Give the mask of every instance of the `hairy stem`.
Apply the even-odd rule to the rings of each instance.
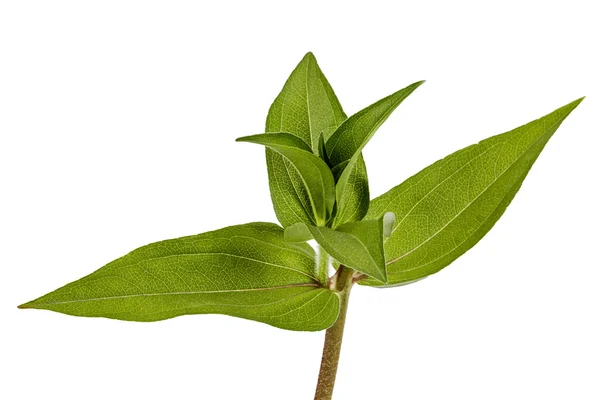
[[[317,250],[317,258],[316,267],[317,269],[316,274],[322,286],[327,287],[329,278],[329,254],[319,245]]]
[[[335,277],[335,290],[339,292],[340,300],[340,312],[337,320],[326,332],[323,352],[317,387],[314,400],[331,400],[333,392],[342,342],[347,309],[350,292],[353,282],[353,270],[344,266],[340,266]]]

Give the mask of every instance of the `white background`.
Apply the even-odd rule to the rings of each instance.
[[[189,316],[151,324],[79,318],[44,311],[17,310],[16,306],[65,284],[146,243],[252,221],[276,221],[271,207],[263,152],[259,147],[234,142],[235,137],[262,132],[267,110],[293,68],[307,51],[313,51],[349,115],[416,80],[428,80],[388,120],[365,150],[372,195],[377,196],[434,161],[459,148],[533,120],[583,95],[589,96],[564,123],[532,169],[521,190],[499,223],[476,247],[440,273],[410,287],[382,290],[360,287],[353,290],[335,399],[600,399],[600,264],[598,260],[600,124],[599,27],[594,1],[503,1],[492,7],[490,2],[440,1],[335,3],[306,1],[135,2],[121,1],[76,1],[2,2],[0,9],[0,247],[0,399],[312,399],[324,333],[292,333],[258,323],[216,315]]]

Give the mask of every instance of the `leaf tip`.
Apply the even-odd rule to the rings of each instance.
[[[34,308],[31,306],[31,302],[27,302],[29,303],[25,303],[17,306],[18,309],[27,309]]]
[[[587,96],[583,96],[568,104],[570,105],[574,108],[578,106],[585,98]]]
[[[316,60],[314,53],[311,51],[309,51],[305,54],[304,59],[309,59],[313,61]]]
[[[248,142],[252,143],[256,135],[252,135],[248,136],[245,136],[236,138],[235,141],[238,142]]]
[[[398,93],[403,92],[401,93],[405,93],[405,96],[407,96],[411,94],[413,92],[420,86],[427,81],[423,80],[420,80],[412,84],[405,88],[400,90]]]
[[[558,113],[562,115],[562,119],[564,119],[582,102],[585,98],[585,96],[582,97],[577,99],[571,102],[556,110],[555,111],[554,113]]]

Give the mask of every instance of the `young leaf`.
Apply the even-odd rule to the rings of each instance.
[[[421,278],[437,272],[452,262],[472,247],[488,232],[503,213],[517,192],[529,170],[548,141],[561,123],[583,99],[579,99],[541,118],[506,133],[491,137],[476,144],[460,150],[433,164],[371,202],[367,218],[378,218],[388,211],[394,212],[398,219],[392,234],[385,243],[389,279],[388,284],[396,284]],[[377,281],[370,279],[359,282],[368,285],[381,285]]]
[[[326,142],[326,146],[331,165],[334,167],[342,163],[351,159],[354,155],[362,150],[377,130],[400,104],[406,98],[425,81],[419,81],[384,98],[351,116],[341,124]]]
[[[337,210],[332,225],[334,228],[348,222],[358,221],[365,217],[368,210],[370,201],[368,181],[366,166],[361,153],[357,153],[345,167],[336,185],[336,194]]]
[[[319,138],[318,151],[317,155],[328,165],[329,165],[329,159],[327,155],[325,144],[324,135],[326,134],[322,133]]]
[[[250,142],[260,144],[267,146],[275,146],[299,149],[310,153],[311,151],[307,144],[295,135],[283,132],[272,133],[266,133],[248,136],[236,139],[236,141],[245,142]]]
[[[335,259],[340,263],[370,276],[382,282],[387,281],[383,243],[383,218],[367,220],[349,223],[339,226],[336,230],[325,227],[320,227],[308,226],[315,240]]]
[[[323,131],[327,134],[340,125],[347,118],[333,90],[320,69],[313,54],[309,52],[304,57],[289,77],[282,90],[270,108],[267,119],[267,132],[289,132],[301,138],[311,149],[317,155],[319,137]]]
[[[156,321],[187,314],[218,313],[262,322],[285,329],[313,331],[325,329],[334,323],[338,316],[339,300],[335,293],[320,286],[315,275],[315,253],[308,244],[291,244],[284,241],[282,229],[274,224],[264,223],[251,223],[226,228],[198,235],[163,241],[142,247],[110,263],[90,275],[19,307],[46,309],[76,316],[99,317],[138,321]]]
[[[308,53],[297,66],[290,76],[269,110],[266,123],[266,132],[288,132],[303,140],[314,153],[318,154],[318,137],[323,133],[325,141],[333,131],[346,117],[338,100],[318,65],[312,53]],[[268,148],[266,154],[269,183],[273,205],[277,217],[283,227],[287,227],[297,222],[314,223],[311,213],[307,211],[311,209],[310,199],[303,186],[302,179],[296,170],[279,154]]]
[[[309,198],[312,212],[310,213],[313,224],[324,226],[332,212],[335,201],[335,185],[333,177],[329,168],[325,162],[317,156],[310,152],[299,149],[291,145],[289,140],[292,135],[279,133],[266,134],[256,135],[239,138],[236,141],[254,143],[264,145],[280,154],[293,166],[301,179],[305,190]]]

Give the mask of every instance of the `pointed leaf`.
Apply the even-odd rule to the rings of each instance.
[[[325,162],[317,156],[310,152],[291,146],[288,141],[290,135],[278,133],[279,134],[263,134],[238,138],[237,141],[254,143],[264,145],[280,154],[293,166],[301,179],[310,201],[312,211],[311,215],[311,219],[317,225],[325,225],[332,212],[335,201],[335,185],[333,177],[329,168]]]
[[[354,155],[362,150],[377,130],[400,104],[406,98],[418,87],[425,81],[419,81],[384,98],[353,115],[343,122],[331,136],[326,143],[328,155],[332,166],[335,166],[351,159]]]
[[[302,139],[314,153],[318,155],[318,138],[323,132],[324,140],[328,139],[330,135],[346,117],[339,102],[317,63],[312,53],[308,53],[294,70],[270,108],[266,124],[266,132],[288,132]],[[287,227],[297,222],[314,223],[313,218],[310,212],[311,206],[309,197],[303,185],[302,180],[295,168],[279,154],[270,149],[266,149],[266,155],[270,189],[275,213],[282,226]]]
[[[332,128],[338,127],[346,117],[338,100],[330,85],[321,71],[313,54],[308,52],[292,73],[272,105],[267,118],[267,132],[288,132],[300,137],[317,155],[319,137],[323,131],[331,132]]]
[[[272,202],[278,220],[283,227],[288,227],[298,222],[302,222],[308,224],[314,224],[315,222],[312,210],[312,206],[309,195],[301,177],[294,166],[280,154],[271,149],[267,148],[265,153],[268,173],[269,184]]]
[[[256,135],[247,136],[236,139],[236,141],[243,142],[248,142],[260,144],[267,146],[276,146],[299,149],[310,153],[311,151],[307,144],[295,135],[283,132],[274,132],[272,133],[264,133]]]
[[[329,165],[329,159],[327,155],[325,144],[324,133],[322,133],[319,138],[318,153],[317,155],[328,165]]]
[[[389,284],[411,281],[438,272],[472,247],[488,232],[503,213],[519,189],[529,170],[548,141],[561,123],[583,99],[579,99],[539,119],[503,134],[491,137],[476,144],[460,150],[433,164],[371,202],[367,218],[376,218],[388,211],[394,212],[398,219],[391,236],[385,243],[388,270]],[[370,279],[359,282],[368,285],[380,285],[374,280]]]
[[[368,210],[370,201],[368,181],[366,166],[361,153],[358,153],[357,156],[353,157],[343,171],[336,185],[336,192],[337,210],[332,225],[334,228],[348,222],[359,221],[364,218]]]
[[[387,282],[383,244],[383,218],[368,220],[348,223],[340,226],[336,230],[325,227],[320,227],[308,226],[315,240],[335,259],[340,263],[370,276],[382,282]]]
[[[106,265],[92,274],[21,306],[25,308],[46,309],[76,316],[99,317],[138,321],[156,321],[187,314],[217,313],[259,321],[284,329],[313,331],[325,329],[334,323],[337,318],[339,303],[337,295],[328,289],[321,288],[315,276],[315,253],[308,244],[292,244],[284,242],[282,229],[274,224],[262,223],[251,223],[226,228],[198,235],[163,241],[142,247]]]

